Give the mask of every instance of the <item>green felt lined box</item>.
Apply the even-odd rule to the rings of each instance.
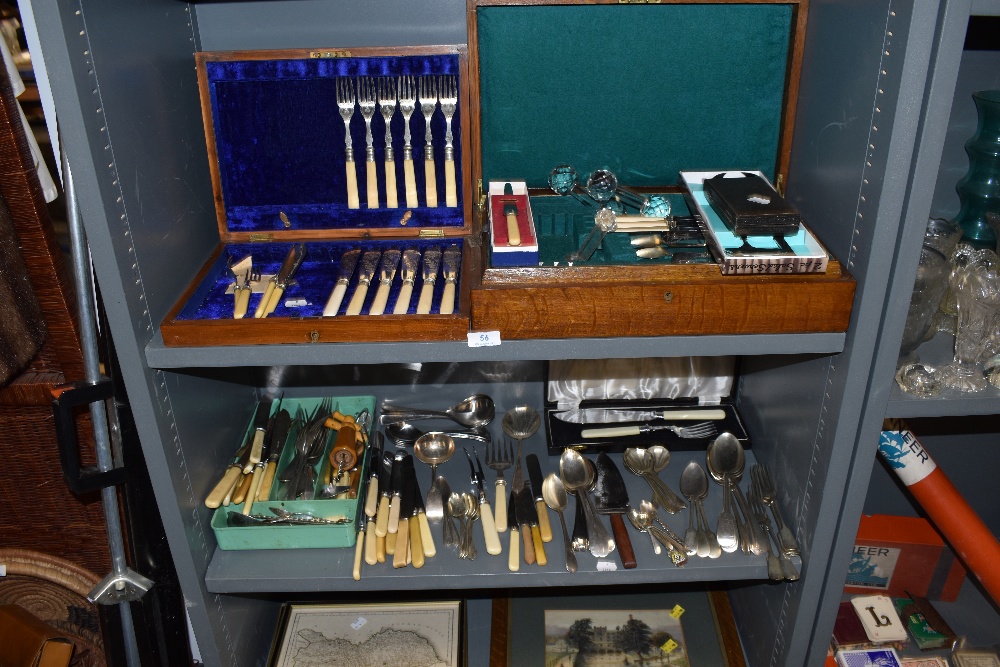
[[[355,545],[357,528],[355,524],[359,503],[363,503],[366,478],[369,464],[367,448],[360,464],[360,480],[355,498],[339,499],[282,500],[285,485],[279,478],[294,456],[295,439],[298,429],[293,428],[289,433],[286,445],[279,461],[268,501],[254,501],[252,515],[273,515],[269,508],[277,507],[289,512],[305,512],[321,518],[343,516],[350,520],[346,523],[334,525],[298,525],[228,526],[228,512],[242,512],[243,504],[219,507],[212,518],[211,525],[220,549],[231,550],[316,548],[349,547]],[[364,409],[374,416],[375,396],[333,397],[333,406],[343,414],[357,417]],[[314,489],[321,488],[329,464],[329,452],[337,432],[327,428],[323,453],[313,467],[316,481]],[[320,405],[322,398],[283,399],[280,409],[287,409],[294,419],[299,407],[308,416]],[[276,400],[272,409],[275,414],[279,408]],[[371,437],[370,429],[366,436]]]

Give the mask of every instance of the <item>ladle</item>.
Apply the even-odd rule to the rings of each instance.
[[[465,430],[452,430],[424,431],[411,422],[403,421],[387,423],[384,428],[385,434],[397,447],[407,448],[412,447],[420,437],[428,433],[441,433],[456,439],[467,439],[487,443],[491,441],[488,431],[479,429]]]
[[[436,470],[438,465],[447,461],[452,457],[455,451],[455,440],[447,434],[436,432],[431,432],[420,436],[413,445],[414,456],[420,461],[431,466],[431,483],[427,496],[425,506],[427,512],[438,514],[442,511],[443,503],[439,487],[436,483],[437,477]]]
[[[512,484],[512,490],[516,492],[523,486],[523,470],[521,464],[521,449],[523,440],[529,438],[537,432],[541,423],[541,415],[532,407],[525,405],[518,405],[508,410],[502,418],[501,425],[503,432],[509,437],[517,440],[517,451]]]
[[[580,453],[572,449],[565,449],[560,458],[560,476],[566,489],[576,494],[577,500],[583,504],[589,536],[589,550],[595,556],[601,558],[608,556],[615,548],[615,543],[613,538],[604,526],[588,493],[588,489],[595,482],[595,474],[593,468]]]
[[[382,413],[380,420],[383,425],[403,421],[446,418],[468,428],[482,428],[489,424],[495,415],[495,405],[492,398],[484,394],[475,394],[444,410],[432,410],[416,408],[411,408],[389,405],[383,405]]]
[[[542,494],[547,506],[558,513],[563,535],[567,571],[573,573],[577,571],[578,564],[568,532],[563,513],[568,503],[567,493],[563,483],[559,476],[554,473],[549,473],[542,482]]]

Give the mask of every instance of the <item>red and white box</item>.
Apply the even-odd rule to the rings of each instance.
[[[908,597],[912,595],[950,602],[956,598],[966,575],[965,569],[937,531],[927,520],[917,517],[881,515],[864,515],[861,520],[845,585],[845,592],[853,594],[866,594],[882,593],[891,597]]]
[[[526,183],[521,181],[490,181],[488,187],[491,236],[491,265],[496,267],[538,266],[538,241]],[[511,235],[508,231],[507,210],[512,205],[516,207],[517,229],[519,244],[511,245]],[[504,194],[509,184],[511,193]]]

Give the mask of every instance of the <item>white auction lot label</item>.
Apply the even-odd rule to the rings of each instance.
[[[467,334],[469,347],[480,347],[497,346],[501,345],[500,331],[489,331],[487,332],[471,332]]]

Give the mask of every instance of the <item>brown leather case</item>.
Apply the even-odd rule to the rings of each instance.
[[[0,667],[65,667],[70,664],[74,646],[70,640],[62,635],[57,629],[46,623],[18,605],[0,605]]]

